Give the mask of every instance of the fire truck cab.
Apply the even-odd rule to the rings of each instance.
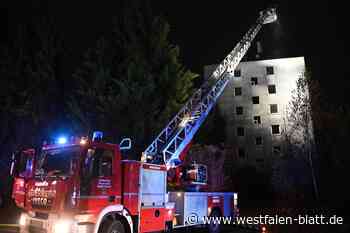
[[[131,140],[126,139],[120,145],[102,142],[102,137],[94,135],[93,140],[85,138],[69,140],[60,139],[54,144],[43,146],[40,154],[30,157],[31,162],[27,162],[25,171],[31,175],[24,178],[17,175],[13,190],[13,196],[18,206],[24,209],[19,221],[21,233],[38,232],[62,233],[75,232],[99,233],[110,232],[149,232],[170,230],[174,228],[203,224],[201,217],[210,215],[210,214],[231,216],[237,204],[237,195],[232,193],[182,192],[167,192],[167,169],[165,165],[158,165],[122,159],[121,151],[131,148]],[[16,164],[12,166],[17,169]]]

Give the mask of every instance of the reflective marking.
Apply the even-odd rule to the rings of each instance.
[[[165,193],[148,193],[142,192],[143,195],[165,195]]]
[[[82,199],[107,199],[111,197],[120,198],[121,198],[121,196],[105,195],[90,195],[86,196],[81,196],[77,198]]]
[[[141,209],[165,209],[167,208],[163,205],[153,205],[155,206],[151,205],[146,205],[148,206],[141,206]]]
[[[150,169],[154,169],[158,170],[162,169],[159,167],[151,166],[147,167]]]
[[[127,196],[125,195],[130,196],[137,196],[140,194],[131,192],[130,193],[126,193],[122,194],[124,195]]]

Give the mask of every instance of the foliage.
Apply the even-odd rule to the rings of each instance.
[[[77,69],[73,76],[76,87],[69,102],[69,106],[74,120],[79,123],[79,128],[86,133],[95,129],[103,130],[111,140],[118,140],[125,135],[131,137],[135,143],[137,152],[140,152],[188,98],[192,92],[192,84],[197,75],[185,69],[179,61],[179,48],[168,41],[169,25],[162,17],[153,17],[147,6],[138,5],[124,9],[121,15],[115,19],[112,35],[100,39],[97,43],[96,47],[88,50],[85,56],[83,64]]]
[[[2,128],[1,143],[14,143],[18,145],[25,143],[29,144],[38,143],[38,136],[46,133],[55,126],[53,126],[53,121],[63,115],[57,114],[61,111],[59,101],[60,83],[59,70],[60,59],[63,54],[62,44],[53,26],[53,22],[44,17],[38,17],[31,23],[27,23],[19,26],[16,38],[11,45],[4,46],[1,52],[1,59],[0,70],[1,74],[0,109],[1,126]]]
[[[321,89],[322,96],[328,97],[326,100],[321,102],[317,107],[321,111],[313,113],[313,117],[315,128],[315,135],[319,156],[319,168],[320,196],[322,200],[327,201],[331,200],[331,205],[342,208],[347,202],[349,200],[350,190],[344,186],[344,178],[349,176],[350,159],[348,155],[348,141],[350,137],[350,110],[349,106],[333,102],[327,91]]]
[[[287,120],[286,131],[283,133],[289,143],[293,145],[298,145],[301,147],[305,146],[308,142],[308,140],[313,138],[312,126],[311,113],[312,113],[311,98],[309,88],[313,83],[310,78],[309,72],[304,71],[299,77],[296,82],[296,88],[292,92],[292,98],[288,105],[287,114]]]
[[[322,85],[323,83],[311,76],[310,72],[305,72],[300,78],[297,83],[297,88],[293,94],[293,98],[290,104],[289,119],[290,124],[289,127],[290,131],[286,131],[283,135],[288,145],[285,156],[275,161],[274,167],[273,180],[275,188],[282,188],[286,193],[288,191],[306,195],[309,189],[304,181],[310,180],[309,183],[313,182],[313,194],[316,189],[319,193],[319,198],[335,207],[343,206],[349,195],[348,190],[344,188],[343,179],[349,176],[349,170],[350,160],[347,151],[347,141],[349,137],[350,127],[350,108],[346,105],[337,102],[332,99],[332,93],[327,90],[327,86]],[[310,138],[311,150],[309,150],[305,144]],[[312,125],[307,122],[312,118]],[[312,167],[314,172],[314,178],[312,175]],[[300,180],[300,176],[304,178]],[[293,185],[288,185],[292,182]]]
[[[314,94],[317,91],[318,85],[316,81],[312,79],[309,72],[305,70],[299,77],[296,82],[296,88],[292,92],[292,97],[287,109],[284,129],[282,136],[285,146],[281,157],[274,160],[272,166],[272,183],[276,192],[280,197],[282,193],[285,198],[300,198],[295,194],[302,193],[304,194],[303,198],[309,197],[311,190],[305,187],[314,186],[314,193],[317,197],[318,193],[314,167],[313,162],[315,155],[314,135],[313,130],[312,114],[314,110],[312,104],[315,104],[318,100],[318,96]],[[298,173],[294,172],[298,169]]]

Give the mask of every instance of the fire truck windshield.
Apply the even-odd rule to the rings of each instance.
[[[70,176],[72,172],[72,167],[74,159],[78,158],[80,149],[78,146],[74,146],[74,147],[51,149],[43,151],[38,162],[38,168],[36,171],[36,175],[57,176]]]

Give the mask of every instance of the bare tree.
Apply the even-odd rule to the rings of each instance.
[[[296,155],[301,155],[301,159],[305,159],[310,167],[313,189],[316,199],[318,199],[318,190],[313,162],[313,155],[315,151],[314,138],[312,115],[312,108],[317,100],[317,96],[313,94],[318,92],[318,83],[314,80],[311,79],[311,74],[307,71],[303,71],[300,75],[296,82],[296,88],[292,92],[292,98],[288,105],[286,129],[284,135],[284,137],[287,143],[287,152]]]

